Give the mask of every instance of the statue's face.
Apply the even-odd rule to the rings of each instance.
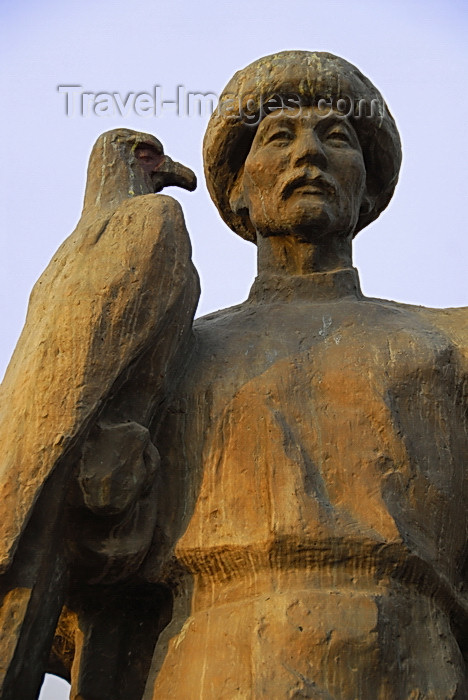
[[[332,113],[326,116],[315,107],[304,107],[298,115],[272,113],[265,117],[260,123],[245,164],[242,185],[242,199],[249,212],[250,220],[259,234],[264,236],[293,234],[305,240],[316,241],[331,234],[346,236],[351,235],[356,225],[365,194],[366,172],[362,151],[354,128],[346,118]]]

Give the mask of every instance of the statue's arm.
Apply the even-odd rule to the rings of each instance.
[[[460,433],[459,438],[462,446],[460,450],[461,462],[460,467],[464,473],[464,492],[466,496],[466,517],[468,523],[468,306],[458,308],[438,309],[432,311],[432,315],[437,321],[437,327],[443,330],[452,341],[455,352],[455,361],[458,368],[458,393],[457,400],[462,404],[462,423],[457,426]],[[468,558],[463,568],[464,577],[463,588],[463,595],[466,601],[465,605],[468,609]],[[468,651],[468,638],[465,631],[463,638],[464,651]]]
[[[460,355],[463,359],[462,361],[465,369],[468,373],[468,307],[460,307],[458,308],[450,308],[437,310],[437,322],[439,327],[446,331],[454,343]]]

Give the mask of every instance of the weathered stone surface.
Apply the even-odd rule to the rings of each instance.
[[[178,183],[193,189],[196,180],[191,172],[164,156],[161,145],[153,136],[117,129],[100,137],[91,156],[83,213],[75,232],[64,242],[33,290],[25,326],[2,385],[0,435],[2,458],[0,477],[3,511],[0,526],[0,554],[3,571],[9,567],[43,486],[54,470],[68,471],[68,492],[82,440],[104,406],[127,380],[130,368],[144,355],[153,361],[144,378],[146,390],[154,389],[151,396],[142,390],[140,400],[134,401],[125,417],[148,427],[154,416],[159,391],[172,375],[173,345],[183,349],[198,298],[198,279],[190,260],[190,245],[179,204],[169,196],[150,194],[168,184]],[[127,474],[126,500],[133,505],[149,486],[145,479],[140,483]],[[107,422],[117,417],[119,406],[108,409]],[[139,562],[151,538],[140,546]],[[34,576],[29,576],[27,588],[35,585]],[[60,494],[49,494],[55,502]],[[56,540],[60,532],[50,532]]]
[[[188,476],[182,495],[186,513],[172,531],[176,559],[189,573],[174,608],[180,611],[164,634],[146,698],[377,698],[465,698],[467,691],[464,663],[450,621],[466,628],[468,608],[464,591],[467,485],[463,465],[468,445],[466,414],[467,367],[454,336],[466,333],[466,310],[431,311],[362,298],[350,272],[313,273],[306,279],[275,283],[275,301],[258,284],[247,304],[196,322],[197,354],[178,393],[176,406],[187,406],[187,413],[169,412],[159,445],[164,472],[171,473],[178,458],[177,444],[183,444]],[[442,316],[452,317],[453,335],[438,324]],[[189,413],[197,414],[196,426],[186,419]]]
[[[190,248],[180,207],[176,201],[163,195],[131,196],[133,192],[149,192],[153,183],[144,183],[143,173],[136,173],[126,162],[135,143],[132,133],[123,131],[101,137],[96,149],[113,176],[117,161],[134,176],[120,174],[118,197],[112,180],[112,195],[107,196],[101,162],[92,157],[83,216],[75,231],[60,248],[33,290],[25,326],[2,385],[2,407],[6,417],[1,422],[0,444],[6,446],[2,450],[1,485],[5,514],[0,523],[1,564],[5,566],[40,487],[60,457],[65,453],[102,406],[109,392],[121,381],[130,363],[143,353],[153,339],[171,324],[176,336],[179,319],[182,328],[194,305],[187,304],[186,279],[193,274],[189,258]],[[113,160],[108,153],[100,154],[101,149],[112,151]],[[192,296],[196,298],[196,286],[194,282]]]
[[[258,246],[259,273],[247,302],[191,322],[197,288],[180,211],[171,199],[142,194],[120,204],[90,253],[91,282],[74,284],[88,313],[76,316],[76,338],[84,337],[93,359],[90,376],[66,377],[65,364],[58,375],[73,395],[62,401],[72,419],[76,445],[66,513],[67,560],[71,578],[48,669],[71,679],[73,700],[203,700],[315,698],[339,700],[464,700],[468,695],[466,664],[468,608],[466,572],[468,417],[468,309],[428,309],[363,297],[352,261],[352,236],[382,212],[395,188],[401,157],[398,131],[379,93],[352,65],[328,54],[286,52],[262,59],[236,74],[221,99],[245,106],[248,93],[256,109],[214,113],[205,138],[205,162],[209,189],[226,223]],[[109,286],[98,256],[100,239],[114,243],[126,265],[125,288]],[[99,156],[108,172],[106,198],[125,198],[128,154],[116,159]],[[337,105],[346,95],[353,100],[378,100],[375,112],[344,115]],[[68,317],[52,311],[46,327],[53,347],[61,348],[66,332],[51,323]],[[271,93],[284,99],[282,113],[262,109]],[[136,251],[121,245],[119,231],[141,241]],[[132,285],[131,266],[143,266],[145,284]],[[27,542],[24,509],[17,558]],[[72,271],[81,252],[65,244]],[[87,192],[93,207],[100,197],[96,183]],[[140,154],[151,172],[158,154]],[[103,288],[96,308],[86,291]],[[324,114],[316,99],[326,98],[334,107]],[[294,93],[300,109],[290,112],[286,101]],[[31,481],[40,492],[45,467]],[[149,295],[147,316],[139,305],[145,291]],[[12,602],[6,621],[22,606]],[[102,256],[111,271],[119,264]],[[96,350],[102,342],[107,349],[105,357]],[[147,261],[145,247],[156,253]]]
[[[468,609],[466,594],[467,485],[464,465],[468,447],[467,404],[468,309],[432,310],[364,298],[351,263],[351,239],[359,226],[377,216],[394,187],[400,159],[398,136],[385,104],[370,125],[334,114],[324,119],[307,90],[316,85],[329,97],[337,84],[353,91],[349,63],[340,69],[340,60],[297,53],[269,57],[236,75],[226,89],[226,99],[256,95],[283,91],[304,96],[300,115],[265,115],[256,129],[216,113],[205,137],[206,172],[211,193],[225,221],[244,236],[257,239],[260,272],[247,302],[195,322],[196,350],[157,440],[163,475],[181,516],[166,529],[174,571],[186,570],[175,590],[174,617],[158,643],[144,698],[315,698],[387,700],[466,698],[468,692],[463,656]],[[175,489],[173,476],[182,444],[185,469]],[[148,575],[161,579],[158,560],[146,560]],[[376,94],[355,70],[353,80],[364,87],[359,96]]]

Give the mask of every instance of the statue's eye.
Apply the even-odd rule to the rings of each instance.
[[[164,159],[163,153],[158,153],[155,147],[145,144],[140,144],[135,150],[135,155],[146,172],[150,173],[155,171],[160,166]]]
[[[290,130],[286,129],[280,129],[269,133],[266,139],[266,143],[271,143],[271,142],[279,144],[293,140],[293,134]]]
[[[333,129],[326,134],[326,140],[329,141],[338,143],[349,144],[351,143],[351,138],[345,129]]]

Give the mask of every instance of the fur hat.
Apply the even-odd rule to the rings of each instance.
[[[357,68],[345,60],[330,53],[301,51],[284,51],[257,60],[235,74],[222,93],[218,106],[211,116],[205,135],[203,147],[205,174],[209,192],[225,223],[234,231],[247,240],[256,241],[256,234],[246,211],[236,212],[231,203],[260,120],[280,102],[299,109],[303,106],[313,105],[325,110],[333,109],[343,116],[347,116],[355,128],[363,153],[367,176],[366,183],[372,205],[361,212],[354,234],[376,219],[389,203],[397,183],[401,160],[401,143],[396,125],[379,91]]]

